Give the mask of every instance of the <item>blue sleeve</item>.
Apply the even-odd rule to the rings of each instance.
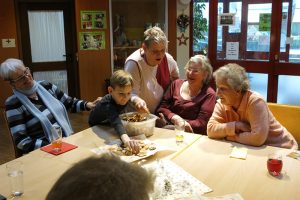
[[[102,124],[108,121],[110,124],[120,136],[126,133],[125,129],[123,125],[119,116],[120,113],[114,105],[110,103],[99,101],[96,106],[91,112],[89,118],[89,125],[92,126]]]

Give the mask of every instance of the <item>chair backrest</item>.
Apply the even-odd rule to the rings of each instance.
[[[268,106],[271,111],[276,119],[293,135],[299,145],[300,145],[300,106],[296,106],[280,104],[272,103],[268,103]]]
[[[22,155],[22,153],[18,150],[14,139],[12,133],[11,135],[10,129],[8,123],[8,122],[5,111],[3,111],[3,114],[4,118],[7,128],[8,131],[6,131],[9,135],[10,140],[11,138],[11,144],[12,144],[14,148],[15,158],[21,157]]]

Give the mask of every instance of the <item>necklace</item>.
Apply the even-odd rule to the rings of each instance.
[[[201,91],[202,87],[201,87],[197,90],[195,91],[197,92],[191,92],[193,91],[187,81],[186,86],[186,87],[188,91],[189,96],[192,98],[196,97]]]
[[[190,87],[187,81],[185,82],[184,82],[181,88],[181,89],[180,93],[183,98],[187,100],[190,100],[196,97],[201,91],[202,87],[196,92],[197,93],[192,94]]]

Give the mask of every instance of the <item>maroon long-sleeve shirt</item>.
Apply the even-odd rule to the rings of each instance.
[[[184,119],[190,124],[193,129],[194,133],[202,134],[206,135],[207,123],[213,112],[216,101],[216,96],[215,92],[212,88],[207,86],[202,88],[201,92],[190,100],[186,100],[181,97],[180,93],[180,89],[182,85],[185,80],[179,79],[173,81],[169,88],[164,95],[162,100],[156,112],[157,113],[163,113],[166,118],[170,121],[175,114],[178,115]]]

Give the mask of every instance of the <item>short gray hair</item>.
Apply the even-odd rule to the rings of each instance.
[[[225,80],[230,87],[236,91],[240,91],[243,93],[244,93],[250,89],[250,85],[249,80],[246,73],[245,69],[239,65],[234,63],[230,63],[221,67],[213,73],[214,78],[217,79],[221,79]]]
[[[148,48],[151,44],[156,43],[163,43],[167,46],[168,41],[166,36],[164,32],[158,27],[155,26],[155,27],[150,28],[145,31],[144,34],[144,43]]]
[[[19,69],[25,68],[24,62],[18,59],[12,58],[8,58],[10,59],[7,59],[1,64],[0,69],[0,76],[5,80],[10,80],[10,78],[11,74],[15,72],[18,68]]]
[[[203,79],[203,85],[208,85],[212,77],[213,68],[212,67],[209,60],[206,56],[202,55],[196,55],[190,58],[190,59],[185,66],[185,70],[186,69],[192,64],[190,63],[200,64],[201,66],[201,71],[205,72],[207,73],[207,77],[204,81]]]

